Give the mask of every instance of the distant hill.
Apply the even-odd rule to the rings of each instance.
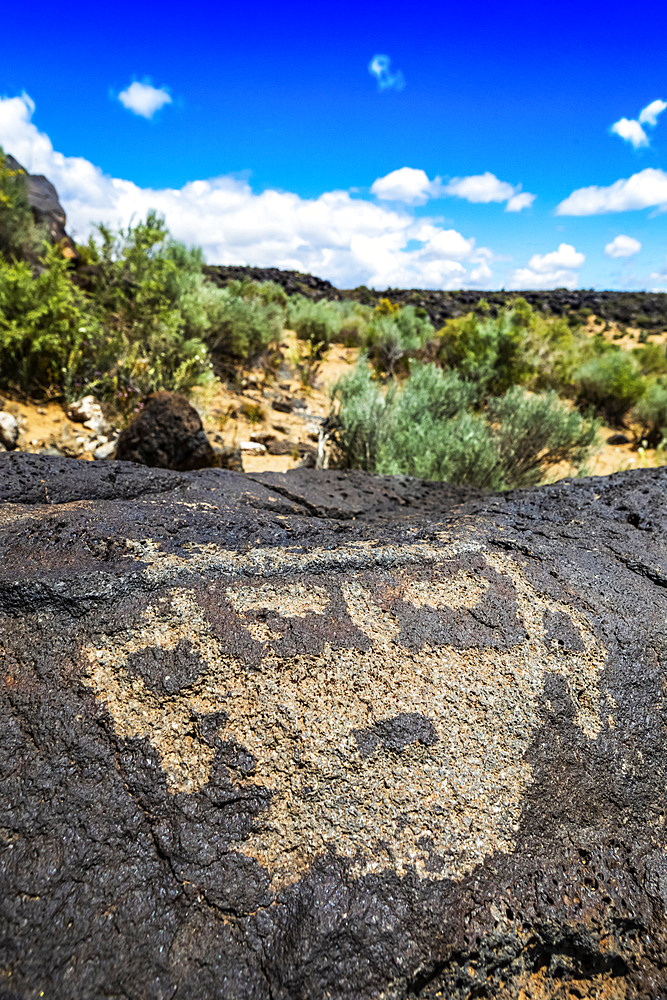
[[[667,330],[667,293],[651,292],[607,291],[555,289],[550,291],[481,291],[473,290],[445,291],[410,289],[392,289],[377,291],[362,286],[352,289],[339,289],[326,280],[297,271],[258,267],[209,265],[204,269],[208,277],[220,287],[233,280],[247,278],[258,281],[273,281],[282,286],[288,294],[300,294],[313,299],[350,299],[371,305],[383,298],[405,305],[410,304],[424,308],[435,326],[441,326],[445,321],[472,312],[481,313],[480,304],[485,299],[493,315],[521,295],[536,309],[549,315],[576,315],[583,321],[592,314],[607,321],[648,330]]]

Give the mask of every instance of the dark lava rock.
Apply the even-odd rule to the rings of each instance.
[[[76,256],[75,246],[65,230],[66,222],[66,214],[59,200],[56,189],[50,181],[42,175],[31,175],[10,155],[6,154],[6,163],[10,170],[22,170],[26,175],[26,183],[28,202],[36,222],[44,224],[52,243],[61,242],[69,248],[71,256]]]
[[[0,455],[0,692],[0,995],[21,998],[299,1000],[398,998],[660,998],[667,995],[666,669],[667,661],[667,470],[642,470],[493,496],[442,484],[328,471],[243,476],[217,469],[178,473],[121,462],[94,464],[16,453]]]
[[[292,400],[282,399],[274,399],[271,403],[273,409],[279,412],[290,413],[294,408],[294,404]]]
[[[482,316],[489,315],[496,316],[501,309],[511,306],[520,295],[536,310],[550,316],[570,316],[581,321],[590,315],[625,326],[635,326],[647,331],[661,331],[667,329],[667,292],[596,291],[591,289],[569,289],[508,291],[502,290],[452,290],[391,288],[380,290],[359,286],[353,289],[338,290],[329,281],[296,271],[248,266],[206,265],[204,271],[208,278],[221,288],[233,280],[272,281],[280,285],[288,295],[299,294],[314,300],[354,300],[374,307],[382,297],[400,305],[412,305],[425,311],[437,329],[449,319],[459,317],[471,312]]]
[[[145,407],[119,436],[115,454],[116,459],[160,468],[183,471],[219,466],[220,462],[204,431],[200,416],[185,398],[170,392],[158,392],[149,396]]]
[[[615,433],[606,438],[606,443],[610,445],[622,445],[629,444],[631,440],[625,435],[621,433]]]
[[[216,459],[214,463],[216,467],[231,471],[240,472],[244,472],[242,461],[242,453],[240,447],[236,447],[231,445],[223,445],[214,448]]]

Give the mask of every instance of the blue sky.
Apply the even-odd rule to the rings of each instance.
[[[126,224],[153,206],[163,211],[176,237],[202,245],[209,262],[271,265],[309,270],[348,288],[356,284],[437,287],[575,287],[667,289],[667,123],[666,6],[655,3],[635,11],[583,3],[425,4],[419,7],[372,4],[252,4],[150,5],[140,2],[84,9],[34,2],[29,28],[17,7],[3,12],[4,47],[0,64],[0,144],[34,172],[43,172],[55,182],[77,238],[85,238],[96,221]]]

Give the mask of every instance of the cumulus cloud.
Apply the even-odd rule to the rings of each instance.
[[[648,168],[625,179],[621,179],[608,186],[593,186],[577,189],[556,207],[556,214],[582,216],[636,210],[651,207],[667,207],[667,173],[657,168]]]
[[[656,99],[643,108],[636,119],[622,118],[611,126],[611,132],[630,143],[635,149],[649,145],[650,139],[642,125],[647,125],[652,128],[657,125],[659,115],[667,108],[667,102],[660,99]]]
[[[172,102],[172,98],[165,88],[155,88],[149,83],[135,81],[124,90],[119,93],[118,98],[125,108],[135,114],[150,120],[160,108]]]
[[[651,126],[656,126],[658,117],[667,107],[667,102],[660,99],[655,99],[640,112],[638,120],[643,124],[645,123]]]
[[[68,216],[68,229],[80,239],[85,239],[98,222],[126,226],[153,208],[164,215],[173,236],[187,243],[201,246],[208,262],[273,266],[315,273],[344,288],[358,285],[455,289],[462,287],[490,287],[492,252],[453,229],[443,229],[434,218],[416,218],[403,208],[396,209],[340,191],[329,191],[307,200],[291,192],[272,190],[255,193],[246,181],[227,176],[192,181],[177,189],[147,189],[127,180],[111,177],[83,157],[67,157],[54,150],[49,137],[37,129],[32,119],[34,104],[26,94],[18,98],[0,99],[0,144],[32,173],[44,173],[55,185]]]
[[[430,181],[425,171],[409,167],[402,167],[391,172],[383,177],[376,179],[369,190],[381,200],[393,200],[415,205],[424,203],[432,196],[437,193],[438,181]]]
[[[649,138],[639,121],[625,118],[622,118],[611,126],[611,131],[626,141],[630,142],[635,149],[649,145]]]
[[[506,211],[517,212],[531,205],[536,196],[527,192],[521,192],[521,187],[499,180],[491,171],[487,171],[483,174],[451,179],[442,189],[442,193],[464,199],[472,203],[498,203],[507,202]]]
[[[642,246],[641,242],[634,238],[622,234],[617,236],[609,243],[605,247],[604,251],[605,255],[611,258],[626,258],[632,256],[640,251]]]
[[[578,275],[574,272],[585,262],[585,255],[579,252],[570,244],[561,243],[556,251],[544,254],[535,254],[530,258],[527,267],[517,269],[511,277],[511,287],[515,289],[547,289],[560,287],[575,288],[578,281]]]
[[[391,60],[389,56],[385,54],[376,54],[371,60],[368,66],[368,72],[376,78],[379,91],[390,89],[401,91],[405,86],[405,80],[403,74],[400,70],[392,73],[391,64]]]
[[[508,201],[505,210],[507,212],[521,212],[525,207],[530,207],[536,198],[536,195],[526,192],[521,192],[512,196]]]

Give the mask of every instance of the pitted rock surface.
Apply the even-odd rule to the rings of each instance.
[[[440,484],[317,471],[247,476],[216,469],[177,474],[114,461],[103,466],[15,453],[0,456],[0,631],[4,722],[0,734],[0,995],[25,998],[287,998],[658,997],[667,995],[667,880],[665,682],[667,635],[666,470],[644,470],[490,497]]]

